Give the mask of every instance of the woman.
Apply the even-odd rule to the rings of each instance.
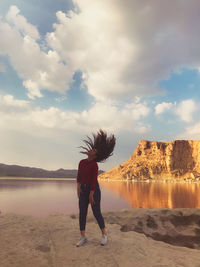
[[[107,136],[107,133],[102,130],[98,130],[97,134],[93,134],[93,141],[89,136],[87,140],[83,140],[87,147],[81,146],[81,148],[85,151],[81,151],[81,153],[85,154],[89,157],[80,161],[79,163],[77,179],[77,192],[79,200],[79,225],[80,229],[81,237],[79,241],[75,246],[79,247],[86,243],[87,239],[85,235],[86,220],[88,208],[90,202],[93,213],[102,232],[102,238],[100,244],[105,246],[107,242],[107,232],[106,234],[104,219],[101,213],[100,203],[101,199],[101,192],[97,178],[98,174],[98,167],[97,162],[102,162],[112,155],[115,146],[116,140],[114,135]]]

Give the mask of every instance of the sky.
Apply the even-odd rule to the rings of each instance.
[[[114,155],[98,167],[103,170],[108,170],[129,159],[140,140],[169,141],[180,139],[200,140],[200,28],[200,0],[178,0],[170,1],[150,0],[146,1],[136,0],[41,0],[0,0],[0,145],[1,149],[0,158],[1,163],[43,168],[53,170],[61,168],[68,169],[76,169],[80,160],[85,156],[79,153],[83,138],[101,128],[117,137]]]

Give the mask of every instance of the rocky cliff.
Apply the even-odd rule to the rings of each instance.
[[[184,180],[200,180],[200,141],[184,140],[177,140],[170,142],[159,142],[153,141],[141,140],[133,154],[131,155],[130,159],[116,167],[100,175],[99,174],[99,178],[127,180],[152,180],[150,179],[161,180],[177,179]]]

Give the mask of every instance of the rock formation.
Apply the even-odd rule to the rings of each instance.
[[[133,154],[131,155],[130,159],[116,167],[100,175],[99,174],[99,178],[109,179],[132,180],[168,180],[172,179],[181,180],[200,180],[200,141],[184,140],[177,140],[170,142],[159,142],[153,141],[141,140]]]

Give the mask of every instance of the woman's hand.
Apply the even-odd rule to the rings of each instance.
[[[80,197],[80,193],[82,192],[80,183],[77,183],[77,193],[79,199]]]
[[[89,201],[91,205],[94,205],[95,204],[93,196],[94,195],[94,191],[90,191],[89,197]]]

